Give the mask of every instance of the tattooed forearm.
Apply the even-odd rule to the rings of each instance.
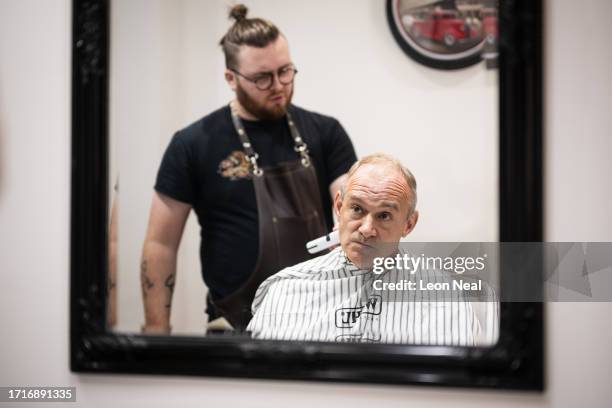
[[[168,250],[158,243],[145,242],[140,265],[140,275],[145,324],[142,326],[143,333],[154,334],[171,333],[170,319],[173,289],[174,287],[176,268],[176,259],[175,254]]]
[[[175,274],[171,274],[166,280],[165,282],[165,286],[169,289],[170,293],[172,293],[174,288],[175,282]]]
[[[142,292],[144,297],[146,298],[149,290],[153,288],[154,286],[154,282],[148,277],[147,272],[147,261],[143,260],[141,264],[141,278]]]
[[[175,274],[170,274],[165,281],[165,287],[168,289],[169,293],[169,299],[173,298],[172,297],[173,292],[175,284]],[[169,303],[164,306],[168,309],[170,309],[171,305],[170,303]]]

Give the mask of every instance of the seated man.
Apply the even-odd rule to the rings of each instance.
[[[254,338],[292,340],[401,343],[440,345],[460,345],[491,344],[495,342],[496,329],[483,334],[481,324],[470,302],[455,294],[452,299],[435,299],[414,291],[391,291],[383,289],[381,283],[398,282],[405,278],[414,280],[409,271],[394,269],[376,273],[372,269],[375,258],[397,256],[399,241],[413,230],[418,220],[416,182],[412,174],[396,160],[388,156],[377,154],[360,159],[349,171],[346,185],[335,195],[334,210],[337,215],[341,246],[324,255],[285,269],[265,280],[258,289],[252,306],[253,318],[247,328]],[[497,328],[497,303],[485,302],[488,316],[495,316],[488,326]],[[435,271],[418,271],[415,277],[427,276],[436,280]]]

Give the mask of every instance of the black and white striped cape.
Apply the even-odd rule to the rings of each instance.
[[[359,269],[347,259],[340,247],[327,254],[285,269],[265,280],[257,290],[252,306],[253,318],[247,328],[253,338],[263,339],[392,343],[438,345],[493,345],[498,338],[499,310],[497,301],[471,302],[465,300],[460,293],[455,291],[443,297],[434,291],[378,290],[374,289],[374,280],[380,279],[386,282],[398,282],[407,272],[394,269],[377,276],[370,270]],[[428,281],[442,280],[440,276],[426,271]]]

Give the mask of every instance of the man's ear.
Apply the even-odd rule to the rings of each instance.
[[[342,195],[340,189],[336,192],[336,193],[334,198],[333,209],[337,219],[340,220],[340,210],[342,206]]]
[[[226,81],[232,90],[232,91],[236,91],[237,84],[236,81],[236,77],[235,73],[230,70],[226,68],[224,75]]]
[[[414,228],[416,225],[418,221],[419,215],[418,211],[414,211],[408,219],[406,223],[406,224],[403,235],[404,237],[408,235]]]

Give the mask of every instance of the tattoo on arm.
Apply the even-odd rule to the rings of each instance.
[[[165,285],[167,289],[168,287],[169,293],[169,299],[173,298],[172,297],[173,292],[175,284],[175,274],[172,274],[168,276],[168,277],[165,281]],[[170,309],[171,305],[171,303],[169,303],[164,306],[169,309]]]
[[[154,287],[154,283],[147,275],[147,261],[143,260],[141,264],[141,281],[143,296],[146,298],[149,290]]]
[[[175,274],[171,274],[167,279],[166,278],[165,285],[170,291],[172,293],[174,288],[175,282]]]
[[[141,283],[143,296],[146,300],[148,293],[155,285],[153,281],[147,274],[148,268],[147,261],[143,260],[141,264]],[[164,306],[168,309],[170,309],[171,305],[171,299],[173,291],[175,284],[175,274],[171,274],[165,279],[164,286],[168,289],[170,302]]]

